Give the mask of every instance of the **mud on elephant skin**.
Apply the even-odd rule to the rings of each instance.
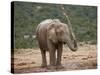
[[[47,19],[43,21],[37,26],[36,33],[37,36],[36,37],[38,41],[39,46],[41,51],[42,59],[42,65],[40,66],[45,67],[47,67],[46,55],[46,51],[49,51],[50,63],[50,67],[54,67],[54,66],[58,67],[61,66],[61,59],[63,48],[63,44],[67,44],[69,48],[73,51],[76,51],[77,49],[77,45],[76,40],[72,34],[75,34],[71,31],[70,31],[67,24],[63,23],[58,19]],[[56,54],[57,52],[57,56]]]

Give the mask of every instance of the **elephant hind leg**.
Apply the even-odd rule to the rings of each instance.
[[[42,67],[44,67],[42,68],[47,67],[46,55],[46,50],[41,50],[42,60],[41,68]]]

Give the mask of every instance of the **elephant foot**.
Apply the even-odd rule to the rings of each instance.
[[[64,69],[64,66],[60,65],[58,65],[57,64],[56,69]]]
[[[46,68],[50,70],[55,70],[56,68],[56,66],[52,66],[50,65]]]
[[[46,68],[48,66],[46,64],[42,64],[41,67],[42,68]]]

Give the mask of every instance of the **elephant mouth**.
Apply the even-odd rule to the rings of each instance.
[[[63,42],[63,44],[66,44],[66,42]]]
[[[66,44],[68,42],[62,41],[58,41],[59,43]]]

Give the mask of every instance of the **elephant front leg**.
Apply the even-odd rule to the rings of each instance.
[[[41,50],[42,60],[41,68],[42,67],[44,67],[42,68],[47,67],[46,55],[46,51],[45,50]]]
[[[50,51],[49,49],[49,55],[50,59],[49,57],[50,65],[49,64],[48,69],[54,70],[56,68],[55,64],[56,66],[56,58],[55,49],[51,49]]]
[[[55,62],[56,58],[55,49],[53,49],[49,51],[50,61],[50,66],[55,66],[56,62],[56,60]]]
[[[55,68],[56,61],[56,57],[55,50],[56,52],[55,46],[52,42],[48,40],[48,44],[49,54],[49,58],[50,66],[47,68],[53,68],[51,69]]]
[[[62,44],[58,44],[57,54],[57,58],[56,63],[57,68],[63,68],[63,66],[61,64],[62,50]]]

